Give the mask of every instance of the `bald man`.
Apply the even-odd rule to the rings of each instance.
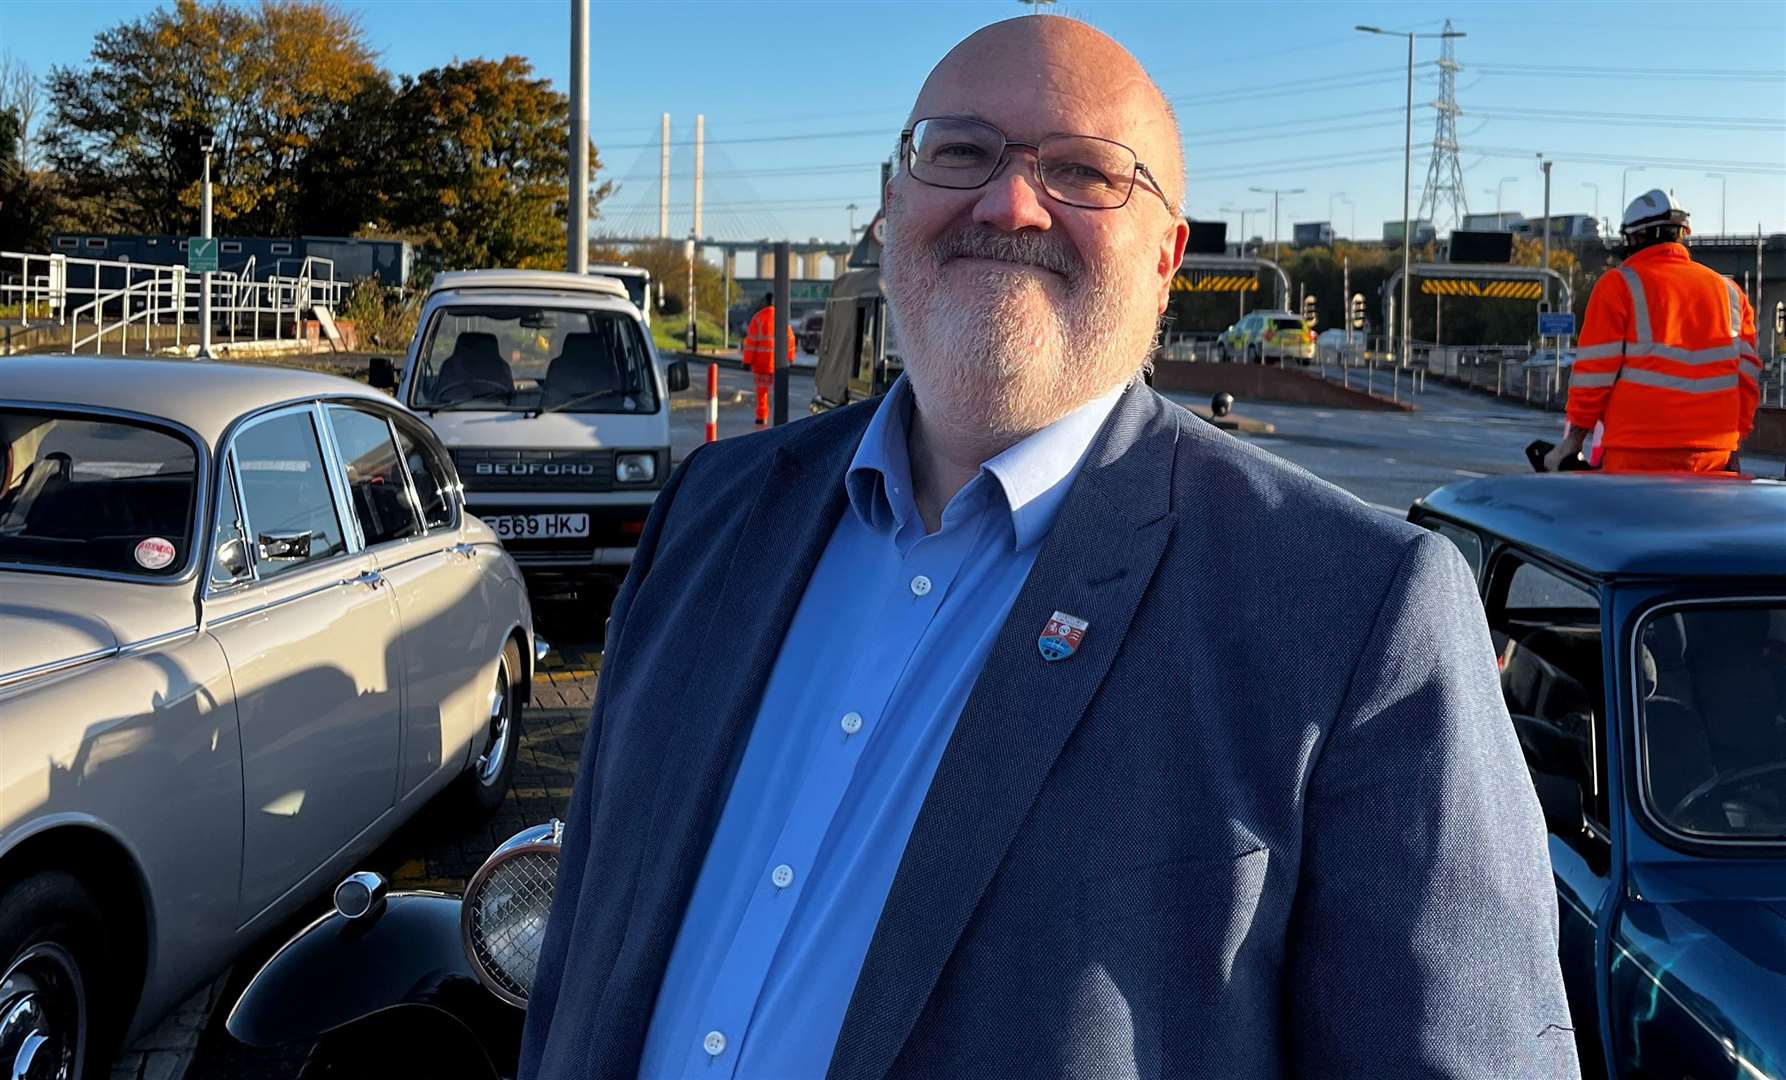
[[[564,835],[560,876],[529,1005],[519,1071],[527,1079],[655,1078],[1494,1077],[1574,1076],[1577,1066],[1555,950],[1557,908],[1538,807],[1497,688],[1496,665],[1470,571],[1454,548],[1200,422],[1140,383],[1184,243],[1182,151],[1168,104],[1131,55],[1082,23],[1041,15],[988,26],[959,45],[931,73],[903,130],[887,198],[884,284],[897,320],[906,373],[884,398],[694,452],[660,494],[611,620],[604,669]]]

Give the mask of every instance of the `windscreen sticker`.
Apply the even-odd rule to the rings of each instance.
[[[147,570],[158,570],[166,567],[174,561],[176,554],[175,546],[165,538],[151,537],[141,541],[135,548],[134,556],[138,564]]]

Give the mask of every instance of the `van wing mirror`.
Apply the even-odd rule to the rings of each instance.
[[[690,386],[690,377],[687,362],[683,360],[677,360],[669,364],[666,370],[667,383],[670,392],[675,393],[687,390]]]
[[[385,390],[395,390],[398,384],[397,371],[391,358],[384,356],[371,357],[368,375],[368,384],[375,388]]]

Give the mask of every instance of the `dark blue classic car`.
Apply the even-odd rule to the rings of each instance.
[[[1560,909],[1560,956],[1587,1076],[1786,1078],[1786,483],[1749,479],[1572,475],[1493,477],[1447,486],[1415,504],[1409,519],[1453,539],[1477,572],[1507,703],[1546,819]]]

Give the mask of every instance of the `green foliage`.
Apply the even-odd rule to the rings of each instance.
[[[635,246],[625,251],[612,248],[591,248],[590,263],[629,263],[649,270],[655,287],[660,287],[665,304],[654,316],[683,316],[688,285],[688,265],[682,240],[662,240],[651,244]],[[695,265],[695,289],[698,318],[714,317],[715,326],[722,311],[741,299],[737,283],[732,281],[728,300],[723,267],[698,259]]]
[[[379,67],[356,19],[329,0],[261,0],[256,7],[224,0],[178,0],[97,34],[87,66],[53,68],[48,82],[50,117],[42,142],[55,175],[55,222],[61,230],[187,233],[196,228],[202,174],[201,131],[215,130],[214,212],[219,232],[255,235],[400,235],[421,244],[425,261],[442,268],[515,267],[558,268],[565,262],[564,220],[569,163],[563,136],[570,104],[519,57],[466,60],[397,79]],[[601,183],[590,190],[592,209],[612,188]],[[592,176],[600,162],[591,148]]]
[[[660,353],[685,351],[686,345],[686,316],[655,318],[652,325],[654,344]],[[716,319],[697,317],[697,340],[702,350],[719,350],[723,344],[720,324]],[[739,347],[739,340],[735,334],[729,342],[733,348]]]
[[[377,278],[367,277],[355,282],[337,317],[354,323],[361,347],[369,351],[399,353],[405,350],[414,335],[419,318],[422,294],[416,291],[406,297],[386,287]]]

